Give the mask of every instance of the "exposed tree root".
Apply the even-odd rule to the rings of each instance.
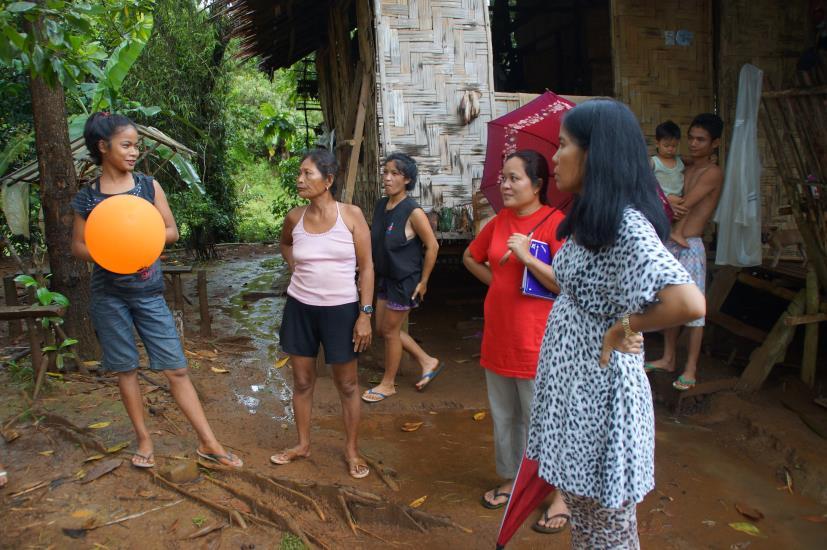
[[[47,426],[55,429],[69,439],[78,444],[86,451],[90,448],[100,453],[107,454],[107,448],[103,441],[96,436],[92,434],[90,429],[77,426],[62,416],[53,413],[33,411],[34,416],[38,418],[41,425]]]
[[[387,475],[384,470],[384,467],[376,461],[368,457],[363,455],[363,457],[367,463],[380,478],[389,488],[395,492],[398,492],[400,489],[398,483]]]
[[[303,503],[310,506],[316,513],[322,521],[326,521],[326,517],[321,507],[318,502],[309,496],[282,483],[270,477],[259,474],[257,472],[247,469],[242,470],[221,468],[222,471],[248,481],[263,491],[273,490],[274,488],[285,498],[293,497]]]

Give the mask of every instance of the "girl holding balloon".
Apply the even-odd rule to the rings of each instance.
[[[143,342],[149,359],[149,369],[163,372],[168,379],[171,393],[196,432],[199,440],[198,456],[226,466],[242,467],[242,460],[224,449],[214,435],[186,370],[187,364],[173,318],[163,296],[164,288],[159,256],[164,245],[176,242],[180,235],[162,187],[151,177],[133,171],[139,156],[137,128],[131,120],[121,115],[98,112],[89,117],[84,128],[84,137],[90,157],[101,169],[100,176],[77,193],[72,202],[74,217],[72,252],[78,258],[95,263],[91,280],[90,314],[102,349],[102,368],[118,375],[120,394],[137,436],[137,449],[132,459],[133,466],[144,468],[154,467],[154,447],[144,420],[143,401],[137,377],[139,357],[133,333],[133,325]],[[111,236],[131,226],[131,232],[117,240]]]

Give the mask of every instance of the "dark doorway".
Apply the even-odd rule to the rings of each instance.
[[[564,95],[613,95],[613,81],[611,51],[611,12],[609,0],[489,0],[489,4],[494,60],[495,91],[540,93],[547,89]]]

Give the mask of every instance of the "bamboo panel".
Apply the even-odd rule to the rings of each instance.
[[[612,0],[613,47],[613,64],[615,72],[615,97],[628,104],[639,120],[650,145],[654,144],[654,129],[661,122],[670,119],[676,122],[685,133],[688,125],[697,113],[713,111],[712,25],[710,0]],[[667,45],[667,31],[673,32],[679,30],[693,32],[691,45]]]
[[[720,75],[719,82],[720,114],[729,125],[735,115],[739,72],[743,64],[750,63],[764,71],[765,79],[764,89],[786,89],[795,85],[795,67],[799,54],[814,42],[809,26],[808,0],[792,0],[781,3],[774,0],[729,0],[720,5]],[[780,179],[784,174],[780,173],[763,125],[758,126],[759,151],[762,161],[761,189],[762,207],[762,224],[765,228],[776,227],[795,230],[795,223],[790,214],[781,213],[790,203],[784,195]],[[787,249],[797,255],[797,250]]]
[[[484,159],[487,133],[486,123],[493,115],[490,69],[491,60],[485,0],[374,0],[377,7],[377,49],[381,84],[379,126],[382,139],[381,152],[383,156],[393,151],[402,151],[414,157],[419,165],[420,181],[413,195],[425,209],[470,205],[473,191],[478,188]],[[460,100],[468,90],[479,92],[480,115],[468,125],[464,124],[459,113]]]

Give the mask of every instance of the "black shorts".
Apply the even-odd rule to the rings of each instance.
[[[288,295],[279,334],[281,348],[286,353],[300,356],[317,357],[320,343],[324,349],[326,363],[331,364],[346,363],[358,357],[358,352],[354,352],[353,330],[359,315],[359,302],[355,302],[336,306],[316,306],[304,304]]]

